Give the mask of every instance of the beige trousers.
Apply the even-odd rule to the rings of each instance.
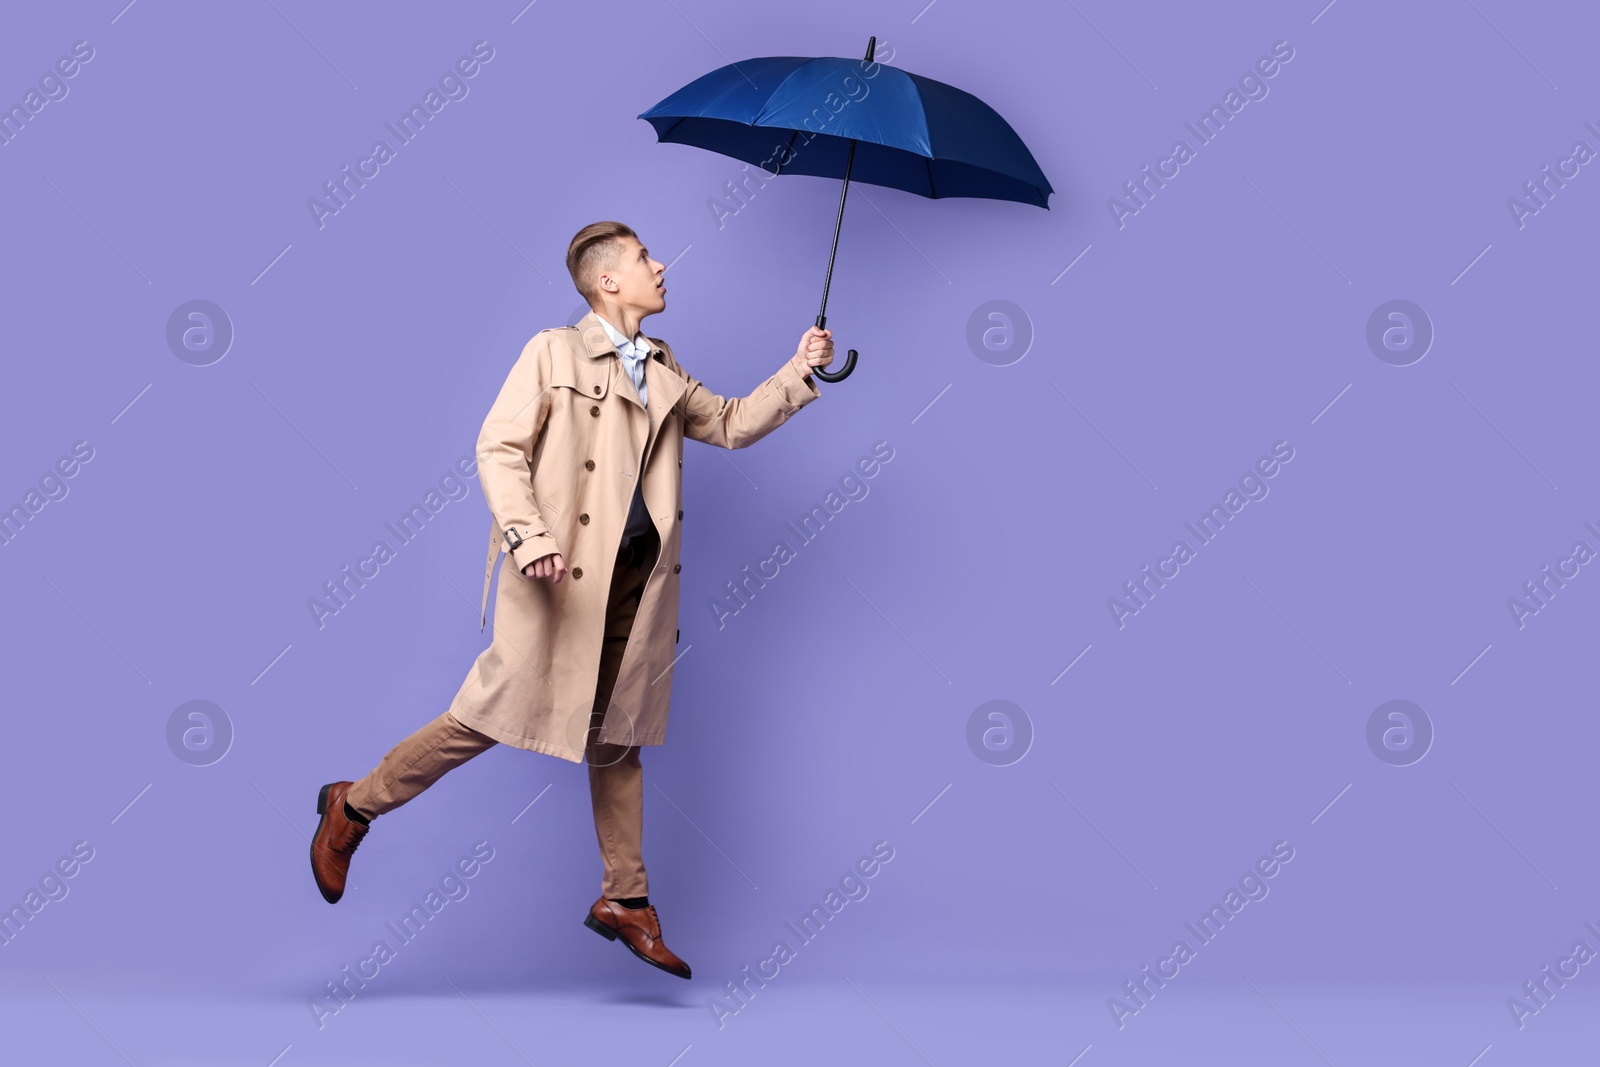
[[[638,746],[602,744],[594,740],[603,721],[646,580],[654,565],[661,541],[653,526],[619,551],[609,593],[596,694],[585,753],[596,834],[604,866],[600,895],[610,898],[647,896],[648,886],[641,850],[643,801],[642,772]],[[395,746],[372,771],[351,785],[345,802],[371,820],[408,802],[454,768],[494,746],[497,741],[466,726],[446,711]]]

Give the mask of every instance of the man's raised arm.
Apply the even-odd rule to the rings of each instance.
[[[773,431],[797,411],[821,395],[809,376],[812,369],[831,360],[831,331],[817,331],[814,327],[802,336],[797,352],[777,372],[745,398],[726,398],[711,391],[677,364],[670,347],[666,346],[671,369],[689,384],[681,402],[685,417],[685,435],[692,439],[727,449],[747,447]],[[822,361],[814,363],[810,357],[814,354]]]

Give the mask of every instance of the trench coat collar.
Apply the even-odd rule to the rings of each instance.
[[[688,387],[681,377],[667,367],[665,351],[655,339],[644,336],[651,349],[643,364],[649,397],[647,416],[649,425],[645,436],[644,457],[647,462],[665,415],[677,404]],[[591,309],[575,323],[586,358],[594,362],[605,361],[608,357],[613,365],[611,375],[625,374],[620,353],[610,339],[605,320]],[[630,403],[630,426],[633,422],[631,414],[639,409]]]

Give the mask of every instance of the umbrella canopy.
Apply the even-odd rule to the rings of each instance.
[[[727,65],[694,80],[637,117],[650,121],[660,141],[693,145],[764,167],[770,173],[843,178],[851,141],[857,142],[850,179],[903,190],[931,198],[972,197],[1015,201],[1048,208],[1047,197],[1054,191],[1021,138],[994,109],[964,90],[884,64],[846,58],[763,57]]]

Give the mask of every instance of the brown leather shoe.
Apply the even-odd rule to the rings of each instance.
[[[322,816],[310,847],[311,866],[319,890],[326,901],[336,904],[344,893],[351,856],[371,827],[350,820],[345,814],[345,796],[352,782],[342,781],[324,785],[318,794],[317,811]]]
[[[653,904],[640,909],[629,909],[602,896],[592,907],[583,924],[610,940],[617,940],[619,936],[634,955],[654,966],[684,979],[691,978],[691,968],[662,943],[659,919]]]

